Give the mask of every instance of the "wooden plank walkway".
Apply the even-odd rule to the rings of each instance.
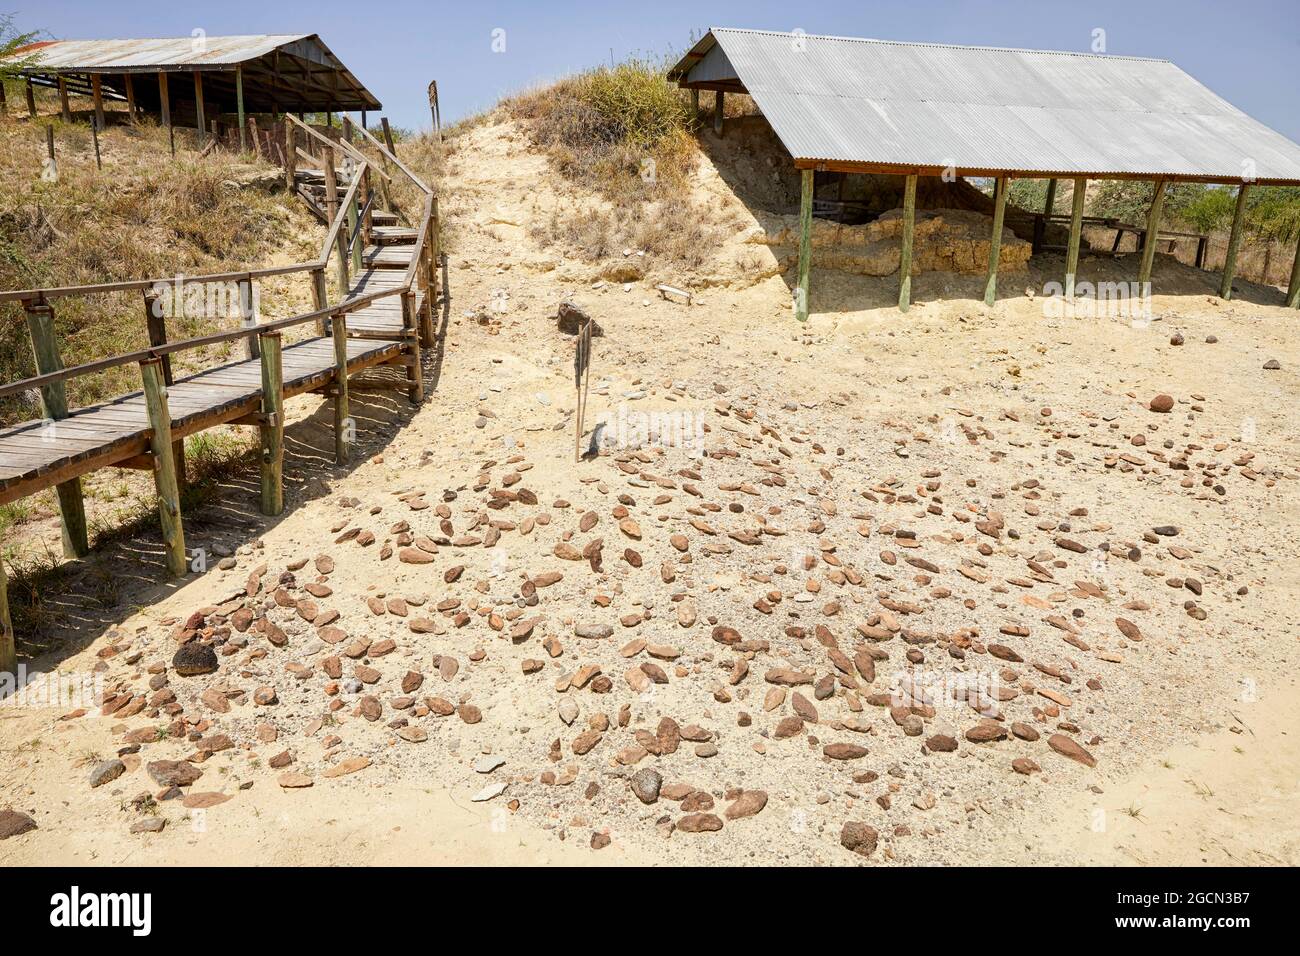
[[[143,392],[134,392],[101,404],[79,409],[58,421],[31,421],[0,429],[0,504],[24,497],[44,488],[141,455],[148,449],[151,435]],[[255,413],[261,404],[261,360],[253,359],[229,363],[179,379],[167,391],[174,440]],[[335,358],[332,338],[317,337],[283,348],[283,391],[287,398],[320,388],[334,379]],[[348,338],[348,368],[350,374],[397,358],[402,350],[400,343]]]

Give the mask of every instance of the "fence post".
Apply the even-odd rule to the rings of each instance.
[[[320,311],[328,307],[327,289],[325,272],[324,268],[316,268],[311,271],[312,285],[313,311]],[[316,322],[318,334],[323,337],[327,333],[324,318],[319,318]]]
[[[16,674],[17,666],[15,634],[13,629],[7,594],[7,578],[2,556],[0,556],[0,673]]]
[[[151,449],[153,457],[155,483],[159,504],[160,525],[164,542],[166,567],[172,576],[179,577],[185,574],[187,566],[180,497],[172,449],[171,419],[160,359],[152,358],[140,362],[146,405],[151,432]]]
[[[296,128],[287,118],[283,122],[285,133],[285,159],[286,189],[291,192],[296,188],[296,167],[297,163],[296,142]]]
[[[423,397],[423,387],[420,342],[414,311],[414,294],[410,290],[401,294],[401,302],[403,329],[403,338],[407,345],[407,353],[405,357],[409,401],[414,405],[419,405]]]
[[[243,328],[254,328],[257,324],[257,317],[254,313],[252,301],[252,282],[250,278],[238,281],[240,323]],[[250,361],[260,357],[260,343],[257,336],[246,336],[245,341],[246,356]]]
[[[332,318],[332,329],[335,360],[335,386],[334,409],[335,447],[336,461],[339,465],[349,462],[350,455],[350,403],[348,387],[348,367],[346,314],[340,312]]]
[[[261,377],[262,382],[260,438],[261,442],[261,510],[264,515],[275,517],[283,512],[283,439],[284,425],[283,406],[281,336],[277,330],[260,334]]]
[[[80,479],[74,478],[56,486],[60,507],[64,555],[71,558],[82,557],[89,552],[86,519]],[[57,343],[54,322],[54,310],[47,302],[24,302],[37,373],[43,375],[62,370],[63,366]],[[57,421],[68,417],[65,383],[57,382],[41,388],[43,415],[48,420]]]
[[[158,296],[152,289],[145,289],[144,294],[146,321],[150,347],[159,347],[167,344],[166,322]],[[173,444],[173,454],[177,476],[178,487],[184,487],[186,483],[186,474],[183,439],[178,439]],[[160,357],[164,384],[169,387],[175,383],[169,354]]]

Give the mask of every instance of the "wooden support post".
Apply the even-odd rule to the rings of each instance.
[[[1249,187],[1249,183],[1243,183],[1238,189],[1234,214],[1225,259],[1219,293],[1220,298],[1230,300],[1232,293],[1232,282],[1235,275],[1237,259],[1241,242]]]
[[[60,101],[61,117],[66,122],[70,122],[72,118],[66,78],[61,75],[57,79]]]
[[[340,313],[332,318],[332,330],[335,359],[334,427],[335,433],[335,455],[337,464],[346,464],[350,457],[350,439],[353,426],[350,417],[350,408],[348,388],[347,349],[347,331],[345,314]]]
[[[172,451],[171,419],[168,403],[167,390],[163,380],[160,360],[155,358],[140,362],[146,406],[151,432],[151,443],[156,491],[159,501],[160,524],[164,543],[166,568],[173,577],[181,577],[186,573],[187,563],[179,490]]]
[[[170,110],[168,80],[167,73],[159,72],[158,77],[161,114],[163,125],[167,128],[171,155],[175,156],[175,139]]]
[[[917,174],[905,176],[905,187],[903,208],[901,250],[899,271],[900,279],[898,307],[901,312],[907,312],[910,305],[911,277],[917,180]]]
[[[251,280],[246,279],[238,281],[240,322],[242,327],[251,328],[257,325],[257,316],[254,312],[252,297],[252,285]],[[260,342],[258,337],[248,335],[245,339],[246,349],[246,355],[249,360],[257,359],[260,355]]]
[[[381,117],[381,124],[385,145],[389,153],[397,158],[397,152],[389,123],[387,117]],[[385,156],[385,169],[387,169],[387,159]]]
[[[700,115],[700,97],[698,88],[692,88],[690,92],[690,99],[693,119],[698,122]]]
[[[723,91],[719,90],[715,92],[714,115],[713,119],[714,123],[714,133],[720,137],[723,135],[723,126],[725,102],[725,95]]]
[[[34,118],[37,114],[34,91],[34,85],[29,77],[26,82],[25,90],[27,107],[28,107],[29,116]]]
[[[91,124],[92,138],[94,149],[97,169],[102,171],[102,159],[99,141],[100,120],[92,118]]]
[[[989,262],[984,301],[987,306],[991,306],[995,303],[996,297],[997,268],[1000,260],[1000,248],[1005,216],[1005,211],[1008,189],[1008,178],[1004,175],[996,178],[994,214],[990,241]]]
[[[196,109],[196,129],[198,133],[199,142],[202,142],[205,136],[206,124],[204,112],[202,72],[197,70],[193,72],[194,82],[194,90]]]
[[[323,169],[326,213],[331,224],[336,217],[339,203],[337,177],[335,165],[335,153],[332,147],[321,148],[319,155]]]
[[[101,130],[105,128],[105,118],[103,104],[101,76],[98,74],[91,74],[93,104],[95,121],[97,128]]]
[[[328,304],[326,276],[324,268],[318,268],[311,271],[312,285],[313,311],[320,311],[326,308]],[[318,334],[323,336],[325,332],[325,323],[323,318],[316,321]]]
[[[283,442],[284,426],[281,334],[277,331],[261,333],[259,348],[261,359],[262,393],[261,402],[262,423],[260,427],[261,449],[261,510],[264,515],[275,517],[283,512]]]
[[[155,348],[167,344],[166,322],[158,295],[150,289],[145,289],[144,296],[147,330],[150,346]],[[186,485],[186,472],[184,452],[184,439],[178,439],[173,444],[172,449],[179,488]],[[160,357],[164,385],[169,387],[175,383],[169,354]]]
[[[244,103],[243,78],[242,66],[236,66],[235,73],[236,98],[239,129],[240,152],[247,152],[247,144],[246,123]]]
[[[285,189],[292,192],[296,187],[296,172],[297,160],[296,137],[297,127],[287,120],[283,124],[285,132]]]
[[[134,126],[137,122],[137,113],[132,74],[128,73],[124,75],[125,92],[127,100],[127,109],[129,121]]]
[[[406,376],[408,384],[408,398],[412,405],[419,405],[423,397],[423,386],[420,342],[416,322],[413,293],[407,291],[401,295],[401,301],[403,328],[403,338],[407,345],[407,351],[404,357],[406,362]]]
[[[0,115],[7,115],[8,113],[7,95],[4,84],[1,80],[0,83]]]
[[[1055,200],[1058,184],[1058,180],[1052,177],[1048,182],[1046,193],[1044,209],[1044,216],[1049,217],[1053,214],[1055,205]]]
[[[364,240],[359,226],[358,191],[354,192],[347,211],[345,228],[346,234],[345,248],[347,248],[347,242],[351,242],[351,257],[352,273],[360,276],[363,266],[363,248]]]
[[[438,219],[437,199],[434,197],[428,235],[425,240],[423,253],[425,261],[424,267],[425,289],[420,319],[422,343],[425,347],[433,347],[436,335],[433,310],[437,294],[437,278],[438,274],[437,243]]]
[[[1138,280],[1140,288],[1139,294],[1145,297],[1150,294],[1149,288],[1156,249],[1158,245],[1158,237],[1163,204],[1166,187],[1166,179],[1160,178],[1155,183],[1153,198],[1148,214],[1146,229],[1142,246],[1142,255]]]
[[[16,676],[17,668],[16,646],[15,637],[8,601],[7,590],[7,575],[4,567],[3,556],[0,554],[0,673],[7,673]]]
[[[442,144],[442,136],[437,81],[430,81],[427,90],[428,101],[431,111],[432,128],[436,136],[438,143]]]
[[[1298,244],[1289,281],[1285,302],[1286,306],[1292,308],[1300,308],[1300,244]]]
[[[808,317],[811,249],[812,214],[814,184],[814,171],[810,169],[802,169],[801,176],[800,236],[798,275],[795,293],[795,316],[798,322],[806,322]]]
[[[71,558],[82,557],[89,552],[86,520],[80,478],[73,478],[56,486],[60,507],[64,556]],[[53,308],[46,303],[26,303],[25,308],[37,373],[43,375],[62,370],[63,366],[56,339]],[[64,383],[57,382],[41,388],[43,415],[48,420],[57,421],[68,417],[68,407]]]
[[[1076,178],[1073,183],[1070,232],[1068,242],[1064,294],[1067,300],[1073,299],[1080,250],[1082,221],[1086,192],[1086,178]]]

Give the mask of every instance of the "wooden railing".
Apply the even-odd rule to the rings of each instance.
[[[423,394],[420,348],[433,342],[433,301],[437,290],[438,240],[437,200],[432,190],[389,150],[362,128],[361,134],[426,195],[412,258],[398,287],[355,295],[350,293],[349,273],[361,272],[364,247],[371,237],[375,198],[370,186],[372,172],[390,183],[391,177],[350,142],[330,140],[291,116],[286,118],[322,143],[322,161],[332,174],[337,148],[357,164],[343,197],[334,196],[334,212],[316,261],[206,275],[124,280],[97,284],[0,291],[0,302],[21,302],[26,312],[37,362],[37,375],[0,386],[0,398],[40,389],[45,419],[57,421],[68,417],[65,382],[134,363],[140,366],[150,431],[149,465],[154,470],[169,571],[180,576],[186,567],[176,468],[179,447],[171,438],[172,420],[167,408],[167,386],[172,385],[170,355],[240,340],[248,342],[249,359],[260,357],[262,368],[262,413],[246,423],[260,425],[263,439],[262,511],[271,516],[282,511],[280,463],[282,458],[283,394],[279,339],[280,331],[315,321],[320,334],[334,337],[335,453],[340,463],[349,457],[347,315],[393,295],[401,298],[402,331],[400,336],[410,401],[418,404]],[[154,300],[160,287],[182,288],[197,284],[240,283],[241,302],[247,303],[255,280],[304,272],[312,274],[313,310],[285,318],[168,342],[164,319]],[[149,347],[63,368],[55,336],[53,300],[130,291],[144,292]],[[78,473],[57,483],[66,552],[73,557],[89,551]],[[332,256],[337,258],[340,301],[330,305],[325,277]],[[113,459],[95,467],[124,464]],[[424,296],[417,313],[417,296],[423,288]]]

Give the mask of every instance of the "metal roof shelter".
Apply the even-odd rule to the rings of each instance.
[[[724,93],[748,93],[804,173],[805,206],[810,203],[813,170],[905,175],[913,203],[917,175],[993,176],[998,179],[993,253],[999,241],[1007,178],[1074,178],[1081,187],[1087,178],[1150,180],[1157,185],[1147,234],[1156,235],[1165,184],[1178,181],[1239,185],[1242,210],[1249,185],[1300,185],[1300,146],[1229,104],[1169,61],[1093,54],[972,47],[748,30],[713,28],[667,74],[682,87],[716,91],[715,128],[720,134]],[[1148,282],[1155,243],[1145,243],[1140,281]],[[909,211],[905,200],[904,255],[910,260]],[[991,256],[988,302],[992,304],[996,259]],[[806,265],[801,254],[801,290],[806,299]],[[1300,277],[1292,279],[1289,305],[1300,290]],[[1067,266],[1067,289],[1073,286],[1074,261]],[[1071,257],[1077,257],[1077,230],[1072,229]],[[906,288],[899,305],[906,308]]]
[[[202,130],[205,108],[230,113],[243,113],[360,111],[381,109],[381,104],[315,34],[228,36],[199,35],[177,38],[95,40],[55,40],[31,44],[15,52],[16,57],[35,56],[37,61],[21,70],[31,84],[60,88],[65,116],[69,114],[67,95],[70,91],[95,96],[98,119],[103,120],[102,98],[125,100],[133,107],[161,113],[168,122],[173,108],[192,118]]]

